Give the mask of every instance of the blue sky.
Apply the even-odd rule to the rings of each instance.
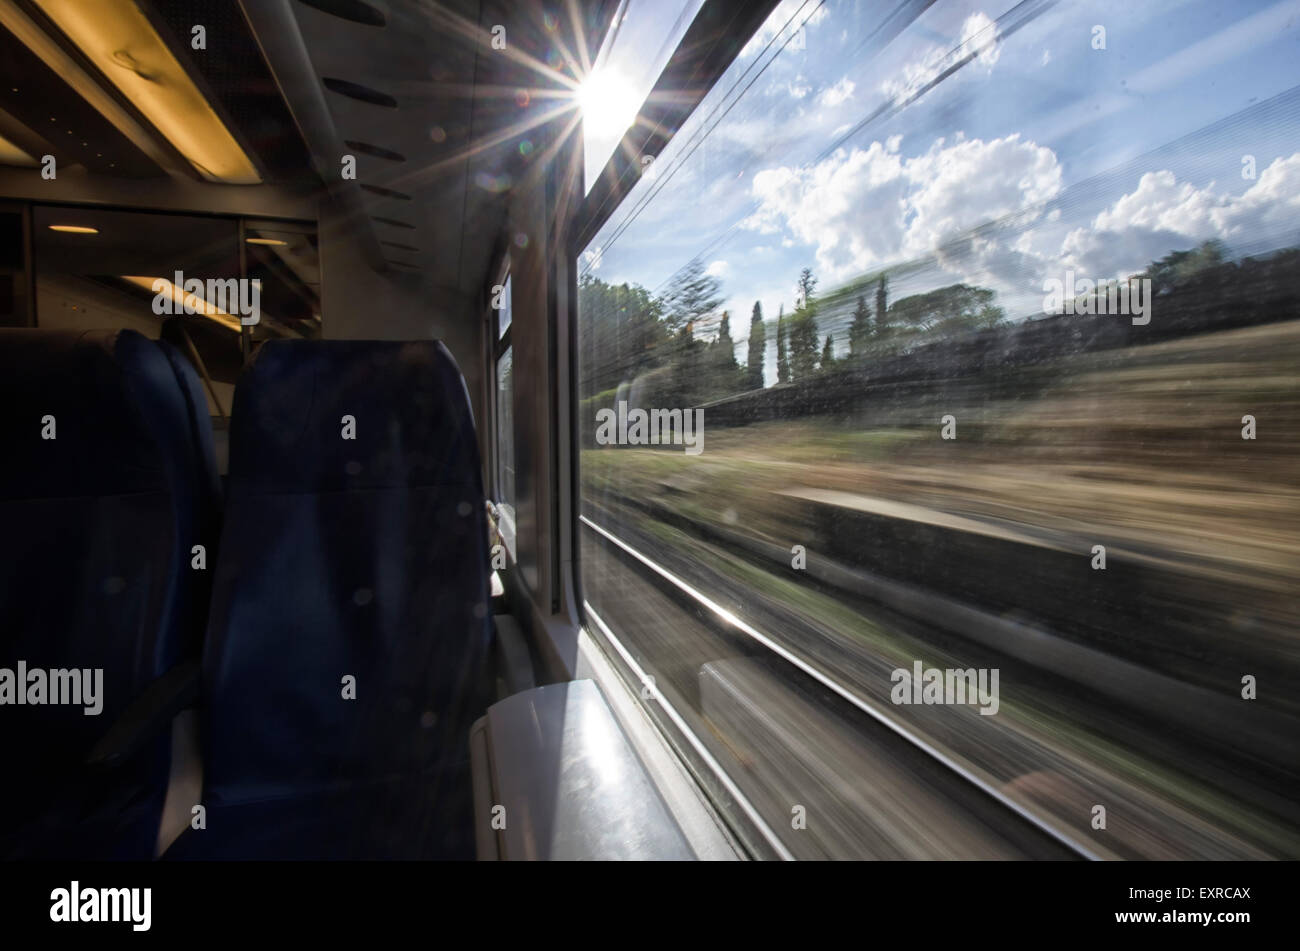
[[[1044,278],[1062,276],[1066,267],[1092,279],[1124,276],[1171,251],[1216,237],[1241,254],[1300,244],[1300,5],[1291,0],[1228,3],[1157,0],[1046,4],[939,2],[891,37],[878,19],[894,4],[785,0],[755,37],[583,255],[582,266],[610,283],[634,282],[660,292],[678,269],[697,256],[721,280],[741,361],[754,300],[773,321],[781,304],[791,311],[799,269],[812,266],[823,292],[861,275],[911,262],[914,266],[893,281],[891,299],[959,281],[991,287],[1012,318],[1041,312]],[[847,349],[846,312],[822,317],[821,332],[835,334],[837,353]],[[766,382],[774,382],[775,343],[769,345]],[[1243,177],[1243,157],[1254,156],[1254,178]],[[1105,29],[1105,49],[1094,49],[1097,26]],[[634,31],[622,41],[635,49]]]

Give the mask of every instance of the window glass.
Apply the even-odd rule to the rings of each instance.
[[[26,326],[28,322],[27,265],[24,243],[24,218],[20,211],[7,211],[0,207],[0,326]]]
[[[616,12],[607,35],[579,89],[578,100],[583,120],[585,183],[588,192],[638,112],[702,5],[704,0],[623,0]]]
[[[512,519],[515,503],[515,467],[513,401],[514,396],[512,347],[507,347],[496,364],[497,427],[497,500]]]
[[[1262,2],[862,4],[782,2],[579,258],[581,580],[592,629],[617,641],[630,675],[650,683],[648,708],[726,776],[723,808],[752,849],[804,857],[1013,857],[1217,858],[1300,855],[1300,828],[1275,805],[1286,800],[1300,696],[1256,689],[1257,672],[1299,683],[1300,498],[1294,484],[1300,350],[1300,130],[1294,52],[1300,29],[1291,4]]]
[[[499,340],[504,337],[512,322],[512,309],[511,280],[508,275],[503,283],[494,288],[494,308],[497,315],[497,336]]]
[[[516,454],[515,449],[513,361],[513,351],[509,336],[512,319],[512,279],[507,273],[502,282],[493,287],[491,305],[496,316],[496,362],[494,370],[495,385],[496,439],[494,490],[498,514],[498,525],[502,540],[512,558],[515,554]]]
[[[321,334],[320,279],[315,225],[245,221],[242,252],[239,219],[38,205],[33,210],[36,323],[40,328],[72,330],[130,329],[173,345],[200,373],[211,416],[225,418],[231,413],[234,387],[244,364],[240,328],[247,325],[254,345],[271,338],[318,338]]]
[[[203,381],[210,415],[218,418],[230,415],[234,385],[243,364],[240,341],[240,304],[253,302],[252,286],[241,284],[239,222],[235,219],[37,205],[33,210],[36,321],[39,328],[54,330],[132,329],[153,339],[164,338],[192,362]],[[267,335],[271,320],[259,320],[253,330]]]
[[[315,226],[271,226],[258,222],[245,222],[245,259],[248,278],[261,282],[262,309],[287,331],[299,336],[313,339],[321,337],[320,271],[318,241]]]

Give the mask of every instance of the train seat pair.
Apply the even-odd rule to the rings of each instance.
[[[171,718],[197,699],[203,774],[200,816],[168,850],[165,858],[407,858],[472,856],[468,726],[485,706],[490,629],[485,514],[476,436],[464,382],[450,354],[437,342],[271,341],[261,348],[237,385],[224,501],[216,478],[207,408],[193,370],[170,348],[131,332],[72,333],[0,331],[0,432],[7,449],[0,504],[8,535],[0,561],[0,670],[103,669],[102,714],[89,717],[81,705],[0,705],[0,752],[17,777],[0,791],[0,855],[41,857],[146,858],[152,855],[169,771]]]

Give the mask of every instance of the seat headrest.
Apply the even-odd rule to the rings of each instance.
[[[238,383],[232,416],[229,495],[347,490],[416,485],[465,485],[477,488],[481,483],[475,434],[465,383],[453,358],[439,341],[399,342],[334,340],[272,340],[262,346]]]
[[[12,499],[93,496],[157,490],[166,487],[165,463],[151,421],[157,418],[159,400],[179,399],[175,371],[159,344],[133,331],[60,331],[29,329],[0,329],[0,436],[8,458],[0,471],[0,497]]]

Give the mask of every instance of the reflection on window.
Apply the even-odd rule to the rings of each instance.
[[[25,279],[26,271],[26,253],[24,245],[24,221],[21,212],[0,210],[0,327],[7,326],[23,327],[28,324],[30,307]]]
[[[499,290],[499,300],[494,301],[494,308],[497,315],[497,339],[504,338],[512,322],[512,312],[511,279],[508,275],[503,284],[497,286]]]
[[[235,382],[243,366],[241,319],[257,316],[247,327],[254,345],[270,338],[317,338],[321,335],[320,274],[314,224],[244,220],[242,249],[238,219],[37,205],[32,211],[36,323],[40,328],[74,330],[129,329],[169,343],[190,360],[203,383],[211,416],[224,419],[231,411]]]
[[[1299,683],[1300,499],[1293,480],[1300,334],[1300,93],[1292,58],[1300,27],[1287,4],[1156,3],[1119,6],[1106,18],[1072,4],[938,3],[888,17],[880,4],[782,2],[579,258],[582,585],[595,627],[609,630],[749,803],[722,805],[752,849],[806,857],[1050,857],[1065,853],[1131,858],[1300,856],[1288,771],[1295,758],[1300,696],[1256,689],[1257,672]],[[988,824],[959,792],[977,787],[1007,811]]]
[[[513,360],[513,350],[510,338],[513,306],[511,276],[507,273],[502,281],[493,287],[491,305],[496,325],[494,352],[495,356],[495,467],[493,493],[498,504],[499,527],[504,545],[513,559],[515,552],[515,514],[516,492]]]
[[[249,222],[245,227],[245,255],[248,278],[261,281],[261,306],[266,315],[287,333],[308,338],[318,338],[321,334],[320,273],[317,237],[314,225],[291,228],[286,226],[270,227]]]
[[[130,329],[154,339],[164,339],[194,364],[204,385],[210,415],[218,419],[230,414],[235,382],[242,367],[238,313],[242,300],[237,289],[241,272],[239,222],[233,219],[49,206],[33,208],[33,245],[36,325],[47,330]],[[202,281],[203,294],[188,295],[176,283]]]
[[[514,392],[512,347],[507,347],[496,366],[497,431],[497,471],[496,476],[497,500],[503,513],[503,534],[507,536],[507,544],[513,555],[513,528],[516,496],[513,404]]]

